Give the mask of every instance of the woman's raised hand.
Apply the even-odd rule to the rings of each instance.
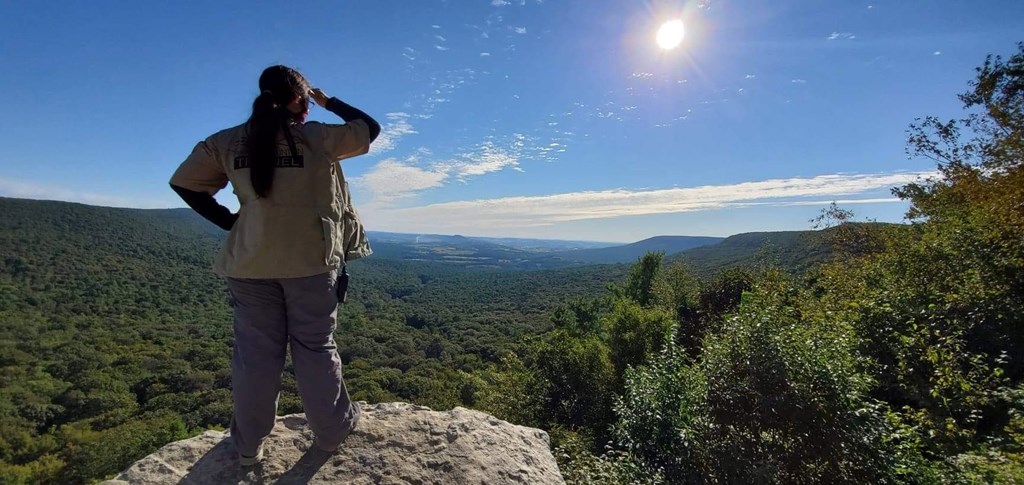
[[[319,88],[313,88],[309,91],[309,95],[320,107],[325,107],[330,97]]]

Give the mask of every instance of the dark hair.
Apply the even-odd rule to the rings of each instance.
[[[259,79],[259,86],[261,93],[253,102],[252,113],[247,122],[247,137],[246,146],[250,170],[250,180],[258,197],[266,197],[269,193],[272,185],[277,156],[277,137],[281,129],[287,130],[289,125],[296,115],[287,109],[287,105],[297,98],[304,104],[308,102],[310,85],[298,71],[278,64],[264,70]]]

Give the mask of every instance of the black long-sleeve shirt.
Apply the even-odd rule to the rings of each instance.
[[[370,142],[373,142],[381,132],[381,126],[377,121],[364,112],[332,96],[325,105],[327,110],[342,118],[344,121],[349,122],[356,120],[363,120],[369,127]]]
[[[238,218],[238,214],[232,213],[229,209],[218,203],[214,197],[206,192],[190,190],[171,184],[171,188],[180,196],[185,203],[201,216],[224,230],[230,230]],[[357,120],[365,121],[369,129],[369,136],[371,144],[381,132],[381,126],[377,121],[364,112],[332,96],[328,101],[325,108],[345,121],[350,122]]]

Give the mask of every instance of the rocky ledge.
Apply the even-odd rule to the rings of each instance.
[[[338,451],[326,454],[313,446],[313,436],[302,413],[279,417],[272,433],[265,443],[265,458],[260,464],[250,467],[239,467],[235,449],[226,432],[208,431],[199,436],[169,444],[137,462],[114,479],[100,485],[153,484],[203,485],[208,484],[401,484],[564,484],[550,449],[548,434],[541,430],[514,425],[481,412],[460,408],[442,412],[404,403],[383,403],[371,405],[362,404],[363,415],[357,427]]]

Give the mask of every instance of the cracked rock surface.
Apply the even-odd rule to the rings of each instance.
[[[302,413],[278,417],[275,428],[264,444],[264,461],[252,467],[239,467],[236,451],[227,432],[208,431],[197,437],[172,443],[138,461],[114,479],[100,485],[147,484],[203,485],[208,484],[411,484],[563,484],[562,479],[550,450],[548,434],[541,430],[514,425],[481,412],[460,408],[449,411],[433,411],[428,408],[404,403],[362,404],[363,414],[357,427],[337,451],[328,454],[313,447],[313,436]]]

